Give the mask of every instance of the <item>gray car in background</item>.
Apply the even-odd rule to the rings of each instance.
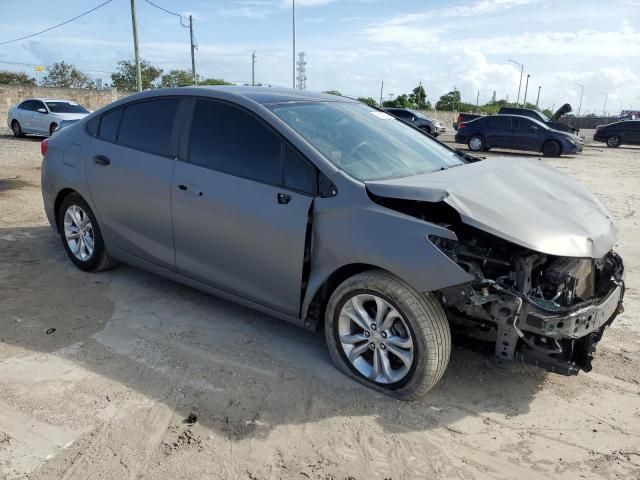
[[[624,291],[622,259],[613,252],[617,231],[606,208],[578,183],[536,160],[474,159],[452,150],[381,110],[345,98],[294,90],[248,87],[188,88],[151,90],[116,101],[43,141],[42,190],[46,214],[72,262],[82,270],[97,271],[125,262],[314,330],[323,329],[332,359],[341,371],[373,388],[406,399],[418,398],[432,388],[445,373],[451,350],[451,329],[495,343],[495,354],[506,360],[517,358],[567,375],[590,369],[593,349],[620,309]]]
[[[6,123],[16,137],[22,137],[26,134],[34,134],[44,136],[50,136],[62,122],[76,121],[81,119],[91,113],[81,105],[71,100],[48,99],[42,98],[32,98],[24,100],[9,110]]]
[[[417,110],[402,108],[386,108],[385,111],[395,116],[406,123],[415,127],[426,133],[436,137],[443,133],[445,133],[446,129],[440,122],[425,115],[421,112]]]

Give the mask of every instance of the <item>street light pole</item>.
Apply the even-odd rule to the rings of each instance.
[[[584,86],[580,84],[574,82],[574,86],[575,85],[581,88],[581,92],[578,110],[578,118],[580,115],[581,111],[581,107],[583,98]]]
[[[541,86],[538,87],[538,92],[536,102],[536,109],[540,108],[539,107],[539,102],[540,96]]]
[[[380,108],[382,108],[383,104],[383,91],[384,81],[381,81],[380,98]]]
[[[137,24],[136,5],[135,0],[131,0],[131,5],[132,25],[134,41],[134,53],[136,68],[136,84],[138,92],[142,91],[141,67],[139,53],[138,37]]]
[[[256,57],[255,50],[252,54],[252,78],[251,85],[254,86],[255,84],[255,69]]]
[[[530,75],[529,73],[527,76],[525,89],[523,102],[522,107],[525,108],[526,108],[526,102],[528,86]]]
[[[517,108],[519,105],[520,93],[524,67],[524,65],[514,60],[510,59],[509,58],[509,62],[511,62],[521,67],[520,79],[519,83],[517,99],[516,106]]]

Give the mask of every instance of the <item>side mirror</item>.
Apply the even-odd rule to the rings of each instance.
[[[37,112],[44,114],[47,114],[48,113],[46,109],[44,108],[39,108],[38,107]]]
[[[414,116],[412,116],[411,119],[412,122],[415,122],[416,121],[416,117]]]

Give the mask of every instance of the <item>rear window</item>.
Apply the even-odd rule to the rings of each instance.
[[[55,102],[47,101],[46,104],[51,113],[89,113],[87,109],[77,103],[73,102]]]
[[[125,107],[120,124],[118,144],[153,154],[168,156],[172,130],[179,101],[178,99],[161,99],[136,103]]]
[[[116,140],[121,117],[122,115],[122,109],[116,109],[102,116],[100,121],[99,132],[98,136],[102,139],[111,142],[115,142]]]

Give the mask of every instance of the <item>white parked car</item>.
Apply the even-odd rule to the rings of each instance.
[[[16,137],[22,137],[26,134],[33,134],[47,136],[51,135],[61,122],[71,120],[78,120],[91,113],[79,104],[70,100],[33,98],[24,100],[9,110],[7,120],[7,124],[11,129]]]

